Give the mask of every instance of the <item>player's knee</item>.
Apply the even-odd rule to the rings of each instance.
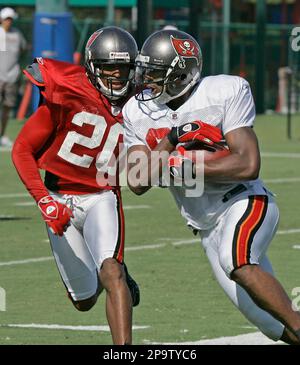
[[[231,279],[233,280],[237,283],[243,286],[248,286],[248,285],[254,278],[255,273],[259,267],[256,265],[247,264],[236,268],[232,271],[231,275]]]
[[[234,264],[232,254],[229,250],[229,252],[225,251],[223,251],[219,253],[219,262],[226,275],[232,280],[239,284],[246,284],[253,279],[255,275],[255,271],[258,270],[258,265],[250,264],[244,264],[239,266],[235,265]]]
[[[104,261],[100,271],[100,279],[101,283],[106,290],[110,290],[115,286],[121,285],[120,284],[124,279],[122,267],[115,259],[110,258],[105,260]]]
[[[229,253],[225,251],[226,252],[223,252],[219,253],[219,261],[220,265],[227,276],[230,278],[230,276],[234,268],[233,265],[232,260],[232,256],[230,252]]]
[[[94,306],[97,301],[97,295],[95,295],[87,299],[79,301],[76,301],[72,300],[72,302],[74,306],[78,311],[82,311],[83,312],[88,311]]]

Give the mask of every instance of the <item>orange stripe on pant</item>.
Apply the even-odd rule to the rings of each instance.
[[[250,257],[250,251],[254,236],[257,231],[261,225],[266,214],[268,197],[266,196],[250,196],[248,206],[244,214],[238,223],[235,230],[233,246],[233,263],[235,268],[236,268],[249,263]]]

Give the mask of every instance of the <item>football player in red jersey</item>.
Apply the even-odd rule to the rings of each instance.
[[[37,203],[46,224],[53,254],[62,279],[72,303],[79,311],[87,311],[92,308],[102,290],[106,290],[106,312],[114,344],[130,344],[132,340],[132,307],[139,304],[139,289],[136,283],[129,275],[123,261],[124,245],[124,218],[118,180],[98,178],[101,171],[103,176],[110,174],[109,166],[112,161],[116,161],[123,138],[123,132],[121,108],[130,94],[134,60],[138,52],[135,40],[127,31],[117,27],[109,26],[98,30],[92,34],[86,45],[85,63],[84,67],[50,59],[39,58],[23,72],[40,89],[41,101],[37,110],[27,121],[17,138],[13,147],[12,158],[21,180]],[[39,169],[45,170],[45,181],[40,178]]]

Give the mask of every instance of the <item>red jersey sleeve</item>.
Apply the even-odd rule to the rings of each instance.
[[[12,152],[12,159],[18,173],[22,181],[33,198],[38,201],[43,197],[49,194],[40,176],[37,161],[37,157],[39,153],[43,148],[53,133],[55,128],[51,119],[50,111],[46,105],[41,105],[33,115],[28,120],[20,132],[14,144]]]

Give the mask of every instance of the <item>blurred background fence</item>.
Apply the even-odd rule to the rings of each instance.
[[[277,1],[253,0],[213,0],[207,1],[179,0],[175,1],[157,0],[69,0],[68,4],[72,17],[74,32],[74,51],[84,56],[84,47],[88,37],[95,30],[103,26],[111,24],[123,27],[131,32],[136,38],[140,46],[150,32],[162,28],[166,25],[174,25],[181,30],[189,32],[196,37],[202,48],[204,61],[203,76],[225,73],[243,76],[250,82],[256,102],[258,112],[264,112],[270,110],[285,112],[283,103],[288,103],[280,99],[279,86],[279,71],[283,68],[292,70],[291,85],[286,91],[290,90],[290,97],[286,96],[286,100],[291,99],[293,104],[293,111],[299,110],[299,53],[292,50],[290,45],[292,29],[300,23],[300,0]],[[24,0],[4,1],[0,0],[0,7],[13,6],[20,15],[15,25],[23,32],[29,43],[33,44],[33,16],[37,5],[34,0]],[[33,52],[29,52],[22,59],[23,66],[31,62]],[[58,4],[63,0],[51,0]]]

